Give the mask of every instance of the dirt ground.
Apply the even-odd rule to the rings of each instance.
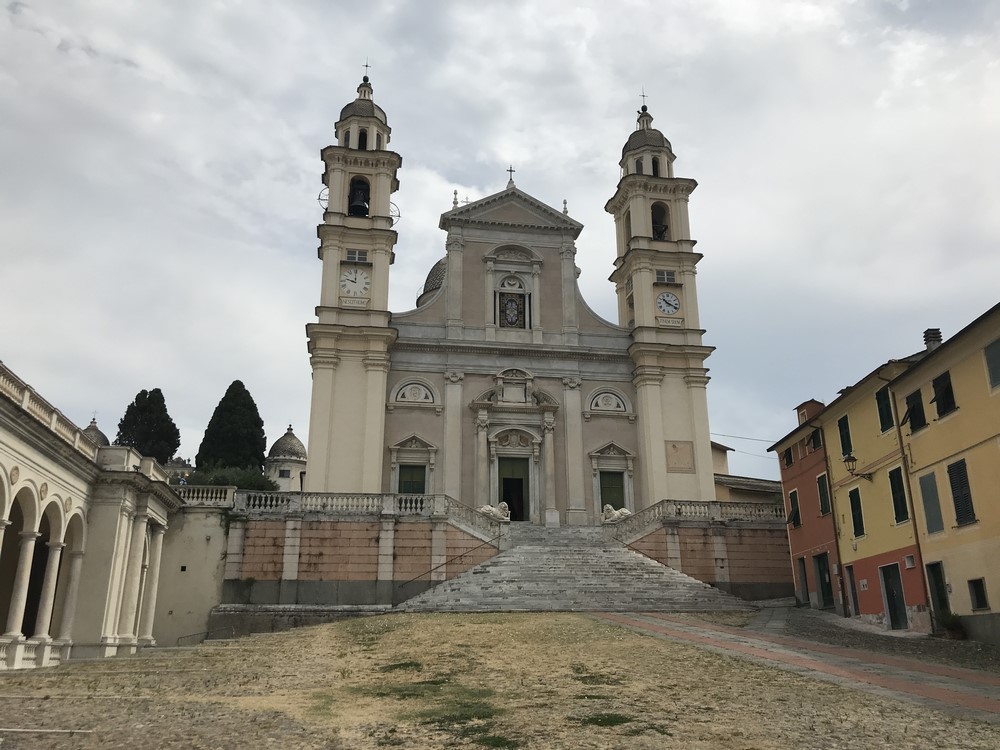
[[[130,659],[75,663],[53,670],[0,674],[0,728],[86,730],[72,735],[0,732],[0,750],[15,748],[483,748],[670,748],[728,750],[799,748],[952,748],[994,750],[1000,746],[1000,726],[957,718],[908,703],[850,690],[685,645],[649,638],[577,614],[410,615],[373,617]]]

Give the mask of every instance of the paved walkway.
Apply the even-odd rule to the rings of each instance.
[[[852,689],[861,690],[934,708],[953,715],[979,719],[1000,726],[1000,674],[954,667],[859,649],[828,645],[781,634],[788,611],[779,608],[764,611],[749,629],[724,626],[666,614],[594,614],[598,618],[655,637],[687,643],[719,653],[739,657]]]

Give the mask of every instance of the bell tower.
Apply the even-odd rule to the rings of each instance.
[[[617,254],[610,280],[615,283],[620,325],[631,329],[633,342],[629,351],[635,367],[633,375],[637,396],[644,470],[644,501],[647,506],[665,499],[694,500],[715,500],[706,390],[708,379],[704,361],[713,349],[702,344],[696,286],[696,266],[702,256],[694,251],[688,216],[688,200],[698,183],[674,175],[675,156],[670,141],[652,125],[653,118],[644,104],[638,114],[636,127],[621,151],[621,177],[615,194],[604,207],[615,218]]]
[[[317,321],[306,326],[313,377],[309,435],[309,453],[304,490],[318,492],[381,492],[386,382],[389,365],[388,349],[397,334],[389,326],[388,277],[397,235],[393,228],[390,196],[400,187],[396,173],[401,163],[400,155],[387,149],[391,133],[384,110],[374,103],[372,86],[366,74],[357,89],[357,98],[342,109],[334,131],[335,143],[321,150],[327,199],[322,223],[317,228],[322,275]]]

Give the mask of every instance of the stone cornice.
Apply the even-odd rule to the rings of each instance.
[[[162,504],[168,513],[172,513],[184,505],[183,499],[172,490],[169,485],[161,481],[153,480],[138,471],[111,471],[105,470],[100,472],[95,484],[110,486],[123,486],[138,492],[150,494]]]
[[[341,146],[329,145],[321,150],[321,157],[328,168],[335,166],[398,169],[402,162],[402,156],[394,151],[380,150],[362,151]]]
[[[6,429],[58,466],[67,468],[79,479],[85,482],[92,482],[101,471],[96,461],[81,454],[80,450],[64,440],[36,418],[4,396],[0,395],[0,420]],[[88,441],[87,446],[92,446]]]
[[[631,197],[637,194],[687,197],[697,188],[697,182],[689,178],[658,178],[647,175],[630,174],[623,177],[619,182],[615,195],[605,204],[605,211],[614,214],[620,212]]]
[[[454,227],[477,226],[494,228],[499,227],[537,231],[548,233],[570,233],[575,239],[583,229],[583,225],[564,214],[514,187],[508,189],[461,207],[453,209],[441,215],[439,228],[448,230]],[[484,210],[505,203],[522,204],[542,214],[537,222],[515,222],[486,218],[481,215]]]
[[[510,357],[519,358],[577,359],[594,361],[629,362],[630,358],[626,352],[606,351],[596,351],[587,347],[560,348],[549,346],[528,350],[521,344],[489,343],[471,344],[454,341],[421,341],[397,340],[391,347],[392,351],[431,352],[446,352],[452,354],[462,354],[491,356],[501,352]]]

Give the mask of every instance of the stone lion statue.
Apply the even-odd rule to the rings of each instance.
[[[501,501],[498,506],[486,505],[482,506],[477,510],[485,515],[498,520],[510,520],[510,515],[508,503]]]
[[[603,507],[603,520],[606,522],[613,522],[621,520],[631,515],[631,513],[627,508],[615,509],[609,504],[605,504]]]

